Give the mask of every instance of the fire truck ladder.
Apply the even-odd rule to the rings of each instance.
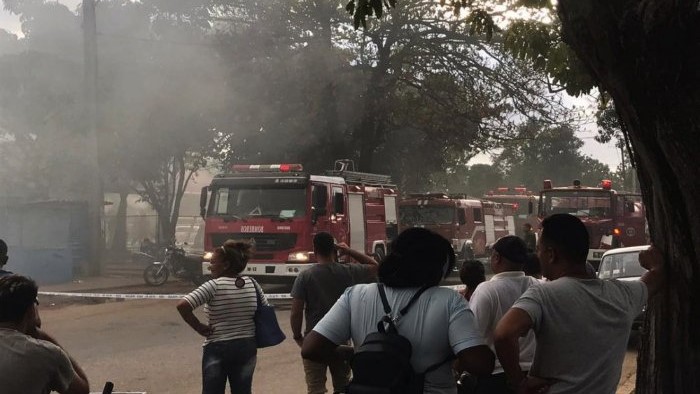
[[[336,160],[334,170],[325,172],[327,176],[336,176],[344,178],[346,182],[374,186],[394,186],[389,175],[374,174],[355,171],[354,161],[345,159],[343,160]]]

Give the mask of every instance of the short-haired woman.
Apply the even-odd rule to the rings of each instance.
[[[253,318],[257,308],[256,284],[251,278],[239,275],[245,268],[251,254],[251,243],[229,240],[220,247],[214,250],[211,260],[211,273],[214,278],[193,291],[178,302],[177,308],[182,317],[193,329],[206,338],[204,342],[202,364],[203,386],[202,394],[224,394],[227,381],[235,393],[251,393],[253,373],[256,365],[257,347],[255,337],[255,326]],[[201,323],[192,311],[205,304],[205,311],[208,317],[208,324]],[[260,288],[263,302],[267,302]]]

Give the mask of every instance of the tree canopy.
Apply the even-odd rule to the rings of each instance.
[[[636,168],[647,211],[652,240],[667,256],[667,287],[662,295],[653,300],[638,365],[637,393],[696,392],[700,390],[700,381],[696,372],[700,353],[698,342],[700,283],[697,275],[700,250],[700,217],[698,195],[700,174],[692,163],[698,151],[697,134],[700,123],[700,62],[698,33],[700,29],[700,3],[696,0],[679,1],[649,0],[560,0],[556,2],[545,0],[447,0],[441,3],[472,23],[470,32],[485,32],[504,42],[505,46],[520,59],[528,60],[534,69],[547,72],[553,82],[572,94],[584,93],[596,86],[602,93],[604,107],[601,112],[602,140],[620,135]],[[378,14],[376,7],[384,4],[371,0],[351,1],[357,26],[366,24],[366,18]],[[612,98],[619,125],[611,124],[606,97]],[[386,7],[401,6],[402,2],[390,2]]]

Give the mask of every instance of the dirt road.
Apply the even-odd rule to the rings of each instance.
[[[64,303],[53,305],[49,298],[41,304],[44,328],[57,337],[64,347],[80,361],[90,377],[94,391],[100,389],[106,380],[113,381],[119,391],[144,391],[150,393],[190,394],[200,392],[201,338],[182,322],[174,307],[174,302],[148,300],[68,305]],[[306,392],[298,348],[293,341],[289,340],[278,346],[260,351],[254,379],[254,392],[262,394],[285,394]],[[635,351],[627,354],[619,393],[629,394],[634,386],[633,380]],[[289,310],[282,304],[278,309],[278,316],[283,328],[291,338],[288,327]]]
[[[121,301],[87,298],[75,298],[40,296],[42,320],[45,329],[57,337],[60,342],[83,366],[91,379],[93,392],[99,390],[107,380],[114,382],[117,390],[156,393],[190,394],[201,391],[201,349],[202,339],[181,320],[175,308],[175,301],[133,300]],[[260,350],[254,380],[255,392],[269,394],[306,392],[298,346],[291,339],[273,348]],[[185,282],[171,281],[160,287],[150,287],[141,283],[124,286],[111,286],[108,279],[102,286],[109,286],[105,289],[72,289],[55,286],[50,291],[65,291],[144,294],[173,293],[188,293],[194,286]],[[288,337],[292,337],[289,327],[289,301],[275,300],[278,310],[278,318]],[[291,285],[276,285],[262,284],[266,293],[288,294],[291,289]],[[457,284],[457,278],[450,278],[446,284]]]

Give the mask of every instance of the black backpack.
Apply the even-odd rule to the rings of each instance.
[[[417,291],[409,301],[396,316],[391,317],[391,309],[387,300],[383,284],[377,283],[378,289],[384,308],[385,314],[377,324],[378,331],[371,333],[366,336],[362,345],[358,347],[350,362],[353,378],[346,390],[346,394],[423,394],[424,377],[426,373],[436,369],[448,360],[432,366],[422,373],[416,373],[410,362],[412,351],[412,346],[409,340],[398,333],[395,323],[401,317],[405,315],[409,308],[428,287],[423,287]]]

